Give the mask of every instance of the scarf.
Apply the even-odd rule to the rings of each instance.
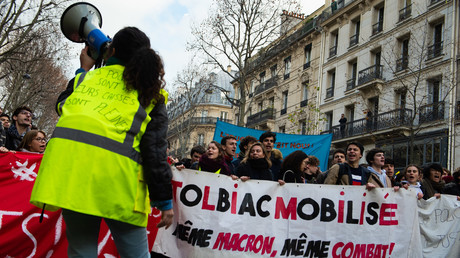
[[[229,169],[224,159],[219,160],[217,159],[210,159],[205,152],[201,157],[199,161],[199,167],[200,167],[202,171],[212,172],[214,173],[221,169],[220,173],[222,174],[229,175]]]
[[[260,158],[258,159],[248,159],[247,161],[250,166],[255,169],[260,170],[265,170],[269,168],[269,165],[266,159],[264,158]]]
[[[443,187],[444,189],[445,182],[441,180],[439,183],[437,183],[429,179],[423,179],[422,181],[422,185],[423,185],[425,189],[425,193],[424,198],[428,199],[434,196],[435,193],[442,193]]]

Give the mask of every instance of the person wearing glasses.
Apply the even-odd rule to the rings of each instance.
[[[26,133],[18,147],[18,151],[33,153],[36,153],[43,154],[46,148],[46,144],[47,140],[45,132],[44,132],[40,130],[30,130],[30,131]]]
[[[15,109],[12,116],[13,121],[12,122],[6,133],[6,140],[5,147],[9,150],[16,150],[21,142],[25,134],[30,130],[30,126],[32,123],[33,113],[31,109],[27,106],[22,106]]]

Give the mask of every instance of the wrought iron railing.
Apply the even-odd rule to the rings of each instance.
[[[436,57],[441,56],[443,49],[443,42],[441,41],[442,42],[437,42],[430,46],[428,46],[427,57],[429,59],[435,58]]]
[[[333,133],[333,140],[337,140],[355,136],[363,135],[369,133],[373,133],[384,130],[405,126],[409,126],[412,115],[412,110],[408,109],[396,109],[391,111],[383,113],[357,120],[349,122],[344,125],[338,125],[334,126],[330,129],[322,132],[323,134]]]
[[[256,87],[254,94],[255,95],[257,95],[271,88],[272,88],[277,85],[278,75],[267,80],[263,83]]]
[[[444,1],[445,0],[430,0],[430,5],[436,4],[436,3]]]
[[[419,119],[420,124],[428,122],[432,122],[445,119],[444,118],[444,102],[443,101],[421,106],[420,108]]]
[[[306,21],[304,25],[299,29],[287,37],[270,47],[260,52],[259,56],[254,59],[252,59],[246,68],[250,71],[253,69],[255,69],[268,60],[272,58],[280,53],[299,40],[303,38],[311,32],[317,28],[317,24],[318,18],[313,18],[307,21]]]
[[[406,19],[411,16],[412,7],[411,6],[413,5],[409,5],[399,11],[399,21],[402,21]]]
[[[334,95],[334,87],[329,87],[331,88],[327,88],[326,91],[326,99],[328,98],[332,98]]]
[[[327,19],[335,13],[342,9],[346,6],[357,0],[340,0],[338,1],[332,2],[330,7],[325,8],[325,9],[320,16],[321,16],[321,20],[323,21]]]
[[[350,90],[356,87],[356,78],[352,78],[348,80],[347,79],[346,86],[346,91]]]
[[[331,57],[336,56],[337,52],[337,46],[333,46],[332,48],[331,46],[329,53],[329,57]]]
[[[308,99],[304,99],[306,100],[302,100],[300,103],[300,107],[304,107],[308,105]]]
[[[275,109],[273,108],[268,108],[264,110],[255,114],[248,116],[246,126],[249,127],[258,123],[271,119],[275,119]]]
[[[350,42],[349,47],[351,47],[358,44],[359,40],[359,34],[356,34],[350,37]]]
[[[409,58],[408,56],[403,56],[403,57],[397,60],[396,61],[396,71],[398,72],[408,68]]]
[[[280,115],[283,115],[287,113],[287,108],[284,108],[280,110]]]
[[[305,63],[304,62],[303,69],[306,69],[310,67],[310,61],[309,61]]]
[[[376,79],[382,79],[383,67],[382,65],[374,65],[372,66],[367,68],[360,71],[359,70],[358,77],[358,85],[361,85],[365,83],[369,82]]]
[[[378,22],[372,25],[372,35],[374,35],[382,31],[383,29],[383,20],[379,20]]]

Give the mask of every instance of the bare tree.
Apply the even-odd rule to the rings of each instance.
[[[175,96],[171,96],[172,101],[168,105],[168,114],[171,122],[168,133],[170,137],[178,140],[179,146],[175,151],[175,155],[184,157],[187,156],[187,149],[194,139],[191,138],[192,133],[199,124],[196,120],[201,118],[197,117],[197,115],[200,110],[199,105],[205,104],[210,92],[208,92],[213,82],[212,74],[209,73],[203,65],[194,64],[192,59],[182,71],[178,73],[174,84],[176,88],[175,91]]]
[[[65,0],[59,1],[36,1],[0,1],[0,8],[1,19],[0,28],[0,100],[6,113],[11,113],[17,106],[28,105],[35,111],[36,118],[34,122],[39,128],[50,132],[54,127],[57,117],[54,110],[55,103],[57,96],[65,87],[67,80],[64,75],[63,66],[68,59],[67,48],[67,42],[61,42],[62,37],[59,27],[59,18],[62,13],[63,4],[69,2]]]
[[[288,9],[300,10],[295,1],[255,0],[215,0],[214,5],[210,12],[210,14],[204,22],[198,25],[192,27],[193,41],[189,43],[189,47],[198,50],[206,55],[209,61],[215,63],[222,71],[227,72],[227,67],[229,64],[240,72],[236,75],[228,73],[238,85],[239,111],[239,118],[238,125],[243,126],[244,122],[244,118],[247,112],[248,98],[250,87],[250,80],[255,79],[251,77],[249,62],[251,57],[255,56],[259,50],[266,46],[279,36],[280,28],[281,24],[280,17],[282,9]]]
[[[23,0],[21,1],[11,0],[9,1],[0,1],[0,15],[1,19],[0,26],[0,65],[9,60],[19,53],[23,53],[28,46],[38,38],[45,38],[52,34],[56,33],[57,24],[59,24],[59,19],[65,5],[72,1],[66,0]],[[34,33],[41,30],[42,34]]]

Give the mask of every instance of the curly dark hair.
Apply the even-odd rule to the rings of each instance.
[[[156,102],[164,102],[165,100],[160,91],[165,85],[164,75],[165,75],[163,62],[161,58],[150,46],[150,41],[146,34],[135,27],[125,27],[116,33],[110,46],[109,51],[115,50],[114,57],[120,60],[125,67],[123,74],[123,80],[125,81],[127,89],[132,89],[138,92],[140,102],[142,107],[146,107],[150,105],[153,99]]]

